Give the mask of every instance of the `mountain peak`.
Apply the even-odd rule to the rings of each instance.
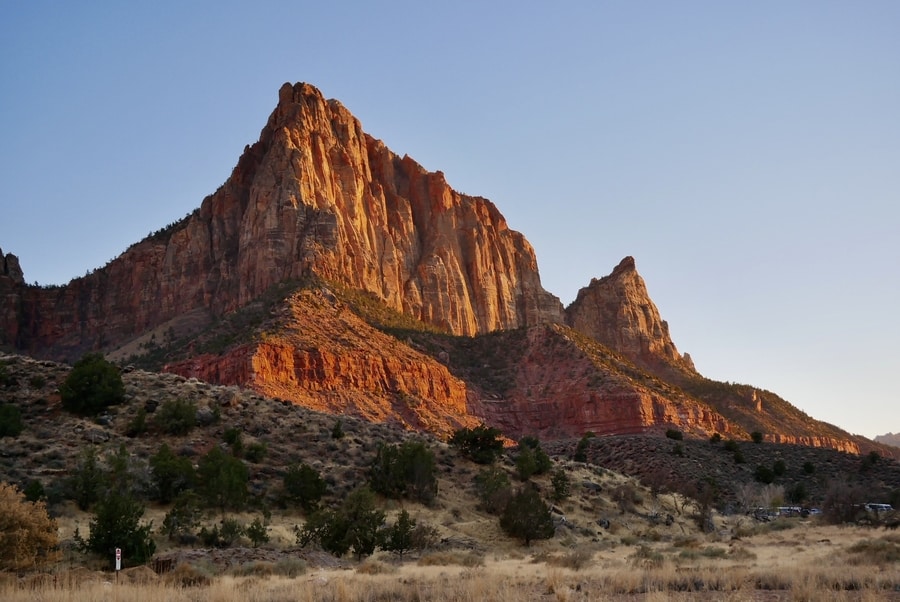
[[[636,267],[634,258],[631,256],[625,256],[620,262],[614,269],[612,273],[611,272],[611,277],[614,277],[619,274],[627,272],[636,272]]]
[[[669,334],[668,325],[661,317],[647,290],[643,280],[636,270],[634,258],[626,255],[609,275],[599,279],[593,279],[588,286],[580,290],[575,301],[566,310],[566,324],[627,357],[640,366],[652,369],[675,367],[680,371],[695,372],[690,357],[679,354]]]

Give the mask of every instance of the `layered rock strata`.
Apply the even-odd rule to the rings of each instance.
[[[667,323],[662,319],[655,305],[650,298],[644,281],[637,271],[633,257],[625,257],[608,276],[592,280],[589,286],[580,290],[575,301],[566,308],[565,315],[566,324],[627,357],[640,366],[656,371],[662,368],[673,368],[690,373],[696,373],[689,356],[680,354],[671,339]]]
[[[529,329],[513,365],[514,385],[500,398],[483,397],[471,404],[472,410],[511,435],[536,435],[548,439],[579,437],[589,430],[599,434],[633,434],[675,428],[704,437],[716,432],[727,436],[732,430],[727,420],[713,409],[637,371],[620,360],[605,361],[592,357],[571,337],[574,333],[562,327],[549,325]]]
[[[2,282],[4,298],[14,298],[15,312],[0,315],[3,342],[34,355],[68,360],[88,349],[108,349],[198,307],[219,315],[245,305],[277,283],[313,274],[373,293],[391,307],[460,336],[562,320],[562,304],[542,288],[533,249],[521,234],[512,230],[491,201],[454,192],[440,172],[428,172],[407,156],[400,157],[363,132],[360,123],[338,101],[326,100],[314,86],[284,84],[279,93],[279,101],[256,143],[246,148],[228,181],[186,218],[136,244],[105,267],[61,287],[46,289]]]
[[[394,422],[409,428],[447,436],[461,426],[474,426],[479,421],[467,413],[467,389],[465,383],[451,375],[445,366],[434,359],[371,327],[324,290],[302,291],[290,297],[281,308],[276,319],[265,326],[257,340],[236,346],[219,355],[204,354],[165,366],[167,371],[213,383],[248,386],[267,396],[286,400],[320,411],[358,416],[373,422]]]

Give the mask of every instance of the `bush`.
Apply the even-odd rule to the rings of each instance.
[[[220,522],[219,526],[213,526],[211,530],[203,526],[198,535],[204,545],[219,548],[227,548],[234,544],[239,538],[245,534],[245,529],[236,519],[228,518],[223,518]]]
[[[762,443],[763,439],[763,435],[760,431],[755,431],[751,433],[751,439],[755,444],[759,444]]]
[[[200,506],[201,499],[197,494],[191,491],[184,491],[176,498],[170,511],[165,515],[161,529],[162,533],[171,539],[186,538],[193,534],[199,525],[202,514]]]
[[[382,537],[383,542],[382,549],[395,553],[401,558],[405,552],[409,551],[413,546],[413,537],[416,527],[416,521],[410,518],[409,513],[404,509],[400,513],[394,524],[390,527],[384,530]]]
[[[860,468],[861,472],[866,472],[877,464],[878,464],[881,459],[880,454],[876,451],[873,450],[863,458]]]
[[[156,490],[156,498],[163,503],[168,503],[182,492],[193,487],[195,480],[195,473],[191,461],[187,458],[175,455],[164,442],[155,455],[150,458],[149,462],[151,473],[151,478]]]
[[[667,429],[666,434],[665,432],[666,437],[675,440],[679,441],[683,440],[683,434],[680,430],[674,429]]]
[[[10,373],[6,362],[0,361],[0,387],[7,387],[15,384],[16,380]]]
[[[99,465],[96,448],[90,446],[81,451],[76,468],[66,484],[70,496],[76,503],[81,510],[87,510],[100,498],[100,491],[105,479],[103,472]]]
[[[173,400],[167,400],[155,413],[153,422],[156,427],[163,432],[172,435],[187,435],[196,425],[197,407],[194,401],[178,399]]]
[[[87,542],[83,540],[76,529],[75,539],[84,550],[93,552],[103,557],[112,559],[116,548],[121,548],[124,566],[133,566],[146,563],[152,556],[155,551],[155,543],[151,537],[152,523],[141,525],[140,520],[144,513],[144,506],[127,492],[114,488],[108,491],[95,505],[95,512],[90,524],[90,534]]]
[[[26,485],[23,490],[26,499],[30,502],[35,502],[46,498],[46,493],[43,485],[38,479],[31,479]]]
[[[526,481],[533,475],[539,475],[548,472],[552,466],[551,460],[541,447],[539,441],[536,437],[524,437],[519,443],[519,451],[516,460],[516,467],[518,476],[522,481]]]
[[[96,414],[109,406],[118,404],[124,401],[125,395],[124,385],[118,367],[107,361],[98,353],[88,353],[76,362],[66,379],[59,389],[63,407],[67,410],[74,413],[87,416]]]
[[[774,462],[773,466],[772,471],[775,476],[783,476],[786,471],[786,464],[783,460],[779,459]]]
[[[551,476],[551,484],[553,489],[552,500],[557,503],[569,497],[571,493],[570,481],[567,472],[562,467],[555,469]]]
[[[270,538],[268,534],[268,525],[257,516],[250,525],[245,530],[246,535],[250,540],[253,547],[257,549],[261,544],[269,542]]]
[[[500,526],[508,535],[522,539],[525,545],[529,546],[532,540],[552,538],[555,530],[553,524],[550,510],[533,488],[526,486],[512,496],[502,514],[500,520]]]
[[[718,444],[722,439],[721,435],[717,432],[716,432],[710,437],[709,442],[712,444]]]
[[[420,441],[407,441],[399,446],[387,445],[380,445],[369,472],[370,486],[374,491],[391,498],[407,497],[429,505],[437,496],[437,483],[434,454]]]
[[[587,462],[587,450],[590,444],[590,439],[595,436],[593,432],[589,432],[584,434],[576,446],[575,452],[573,456],[573,460],[579,462]]]
[[[823,518],[828,522],[834,524],[840,524],[854,521],[864,512],[860,507],[866,500],[867,494],[865,490],[858,485],[848,483],[842,480],[830,482],[827,488],[822,505]]]
[[[141,407],[126,427],[125,433],[127,437],[132,438],[139,436],[147,431],[147,412],[145,408]]]
[[[57,560],[59,555],[57,551],[58,542],[56,521],[50,518],[43,502],[29,502],[15,486],[0,482],[0,570],[14,571],[32,569]]]
[[[503,511],[512,495],[511,485],[509,479],[504,471],[496,467],[490,467],[479,472],[475,479],[476,491],[483,510],[490,513],[499,515]]]
[[[239,459],[223,452],[220,447],[215,446],[199,460],[197,472],[198,486],[201,494],[210,506],[226,509],[240,510],[245,507],[247,496],[247,485],[249,481],[249,471],[246,465]]]
[[[265,442],[253,442],[247,446],[244,456],[249,462],[256,463],[260,463],[266,456],[268,449]]]
[[[288,468],[283,478],[283,484],[286,498],[302,507],[306,513],[315,510],[320,499],[325,493],[327,488],[326,484],[317,471],[305,464],[293,465]]]
[[[24,427],[20,411],[18,407],[10,404],[0,404],[0,438],[9,437],[15,438],[20,434]]]
[[[812,475],[815,471],[815,466],[812,462],[808,461],[803,464],[803,469],[804,473],[808,475]]]
[[[774,473],[771,469],[766,466],[762,465],[758,465],[755,470],[754,475],[755,480],[761,483],[768,484],[772,483],[775,477]]]
[[[338,419],[334,424],[331,430],[331,435],[332,439],[339,439],[344,438],[345,434],[342,427],[342,420]]]
[[[384,513],[376,508],[374,493],[365,486],[352,491],[337,510],[325,510],[314,513],[307,521],[302,529],[295,528],[298,543],[303,546],[316,542],[323,550],[339,557],[352,550],[360,558],[373,553],[380,540],[380,527],[384,519]]]
[[[808,495],[805,485],[801,482],[797,482],[787,490],[786,495],[789,502],[796,504],[801,504],[807,499]]]
[[[460,450],[465,457],[479,464],[491,464],[503,452],[503,442],[501,438],[501,432],[497,429],[482,424],[474,428],[465,428],[455,431],[449,442]]]

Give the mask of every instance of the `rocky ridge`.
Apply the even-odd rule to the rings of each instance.
[[[308,84],[285,84],[258,142],[246,147],[229,179],[193,213],[137,243],[107,265],[62,287],[27,286],[16,256],[0,254],[0,346],[44,358],[73,360],[87,350],[103,350],[119,361],[132,361],[221,384],[235,384],[313,408],[444,434],[479,420],[500,424],[510,435],[577,436],[587,430],[608,434],[658,432],[672,426],[701,437],[716,432],[741,438],[758,429],[773,441],[799,442],[861,453],[873,443],[810,419],[775,395],[748,401],[744,388],[703,380],[686,354],[679,354],[630,256],[607,276],[593,280],[567,309],[541,287],[534,250],[520,233],[512,231],[491,201],[454,192],[440,172],[428,172],[409,157],[400,157],[366,134],[349,111]],[[364,291],[381,310],[409,318],[417,327],[390,328],[334,296],[340,291]],[[244,321],[237,330],[223,331],[223,324]]]
[[[198,308],[218,317],[248,304],[277,283],[313,274],[373,293],[391,307],[462,336],[562,319],[562,304],[541,287],[534,250],[521,234],[512,230],[491,201],[454,192],[440,172],[428,172],[410,158],[396,156],[383,143],[363,133],[360,123],[337,101],[327,100],[309,84],[283,85],[278,104],[256,143],[247,147],[226,183],[186,218],[136,244],[106,266],[63,287],[28,287],[12,278],[0,283],[2,296],[11,300],[0,319],[0,342],[39,357],[72,360],[88,349],[108,349]]]

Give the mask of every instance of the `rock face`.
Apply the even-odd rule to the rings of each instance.
[[[373,422],[394,422],[411,429],[427,431],[444,436],[463,426],[475,426],[479,421],[467,412],[467,392],[465,383],[451,375],[447,368],[432,358],[371,327],[324,290],[302,291],[287,299],[275,320],[267,324],[262,339],[234,347],[219,355],[204,354],[165,366],[166,371],[214,383],[249,386],[264,395],[287,400],[320,411],[358,416]]]
[[[662,320],[656,307],[650,298],[643,280],[637,271],[633,257],[625,257],[609,276],[598,279],[593,279],[589,286],[580,290],[575,301],[565,311],[566,324],[627,357],[638,365],[655,371],[660,369],[674,367],[685,372],[696,373],[689,356],[679,354],[669,335],[668,324]]]
[[[635,434],[676,428],[705,438],[715,432],[726,435],[732,431],[726,419],[712,408],[656,381],[637,382],[633,375],[633,368],[614,358],[598,356],[577,342],[574,332],[557,325],[531,327],[519,344],[513,364],[514,384],[501,399],[480,398],[478,404],[471,404],[476,413],[512,436],[537,435],[545,439],[579,437],[588,431],[603,434]]]
[[[689,357],[678,352],[630,257],[626,257],[609,276],[593,280],[564,312],[559,300],[542,288],[533,249],[488,200],[454,192],[440,172],[429,173],[407,156],[400,157],[363,132],[359,122],[341,105],[307,84],[285,84],[258,141],[245,149],[228,180],[190,215],[138,242],[106,266],[61,287],[27,286],[16,256],[0,252],[0,346],[44,358],[72,361],[88,350],[112,352],[120,361],[160,340],[191,339],[186,351],[166,369],[219,384],[236,384],[317,409],[360,416],[442,434],[484,420],[502,427],[509,435],[537,434],[546,438],[578,436],[590,429],[598,433],[637,433],[675,427],[702,437],[713,432],[743,437],[754,428],[774,441],[793,441],[852,450],[837,428],[825,429],[772,395],[746,400],[731,385],[702,382]],[[324,289],[283,297],[301,281],[368,292],[384,307],[455,335],[413,345],[373,328]],[[247,331],[211,352],[202,351],[201,336],[231,317],[277,299],[268,327]],[[475,347],[491,344],[486,333],[501,333],[503,346],[479,351]]]
[[[0,345],[11,347],[18,337],[19,325],[18,315],[19,311],[19,291],[25,288],[24,276],[17,257],[11,253],[6,256],[0,248],[0,327]]]
[[[462,336],[562,319],[562,304],[541,287],[534,250],[521,234],[511,230],[495,206],[484,198],[465,196],[451,189],[440,172],[429,173],[408,157],[398,157],[379,141],[364,134],[359,123],[338,101],[327,101],[316,88],[306,84],[284,85],[279,92],[279,101],[257,143],[246,148],[228,181],[184,220],[136,244],[104,268],[59,288],[6,287],[3,294],[15,296],[20,309],[0,325],[5,341],[34,355],[61,359],[72,358],[87,349],[107,349],[189,311],[205,307],[216,316],[247,304],[276,283],[312,274],[374,293],[391,307]]]
[[[900,447],[900,433],[888,433],[884,435],[880,435],[875,437],[874,441],[885,445],[889,445],[893,447]]]

